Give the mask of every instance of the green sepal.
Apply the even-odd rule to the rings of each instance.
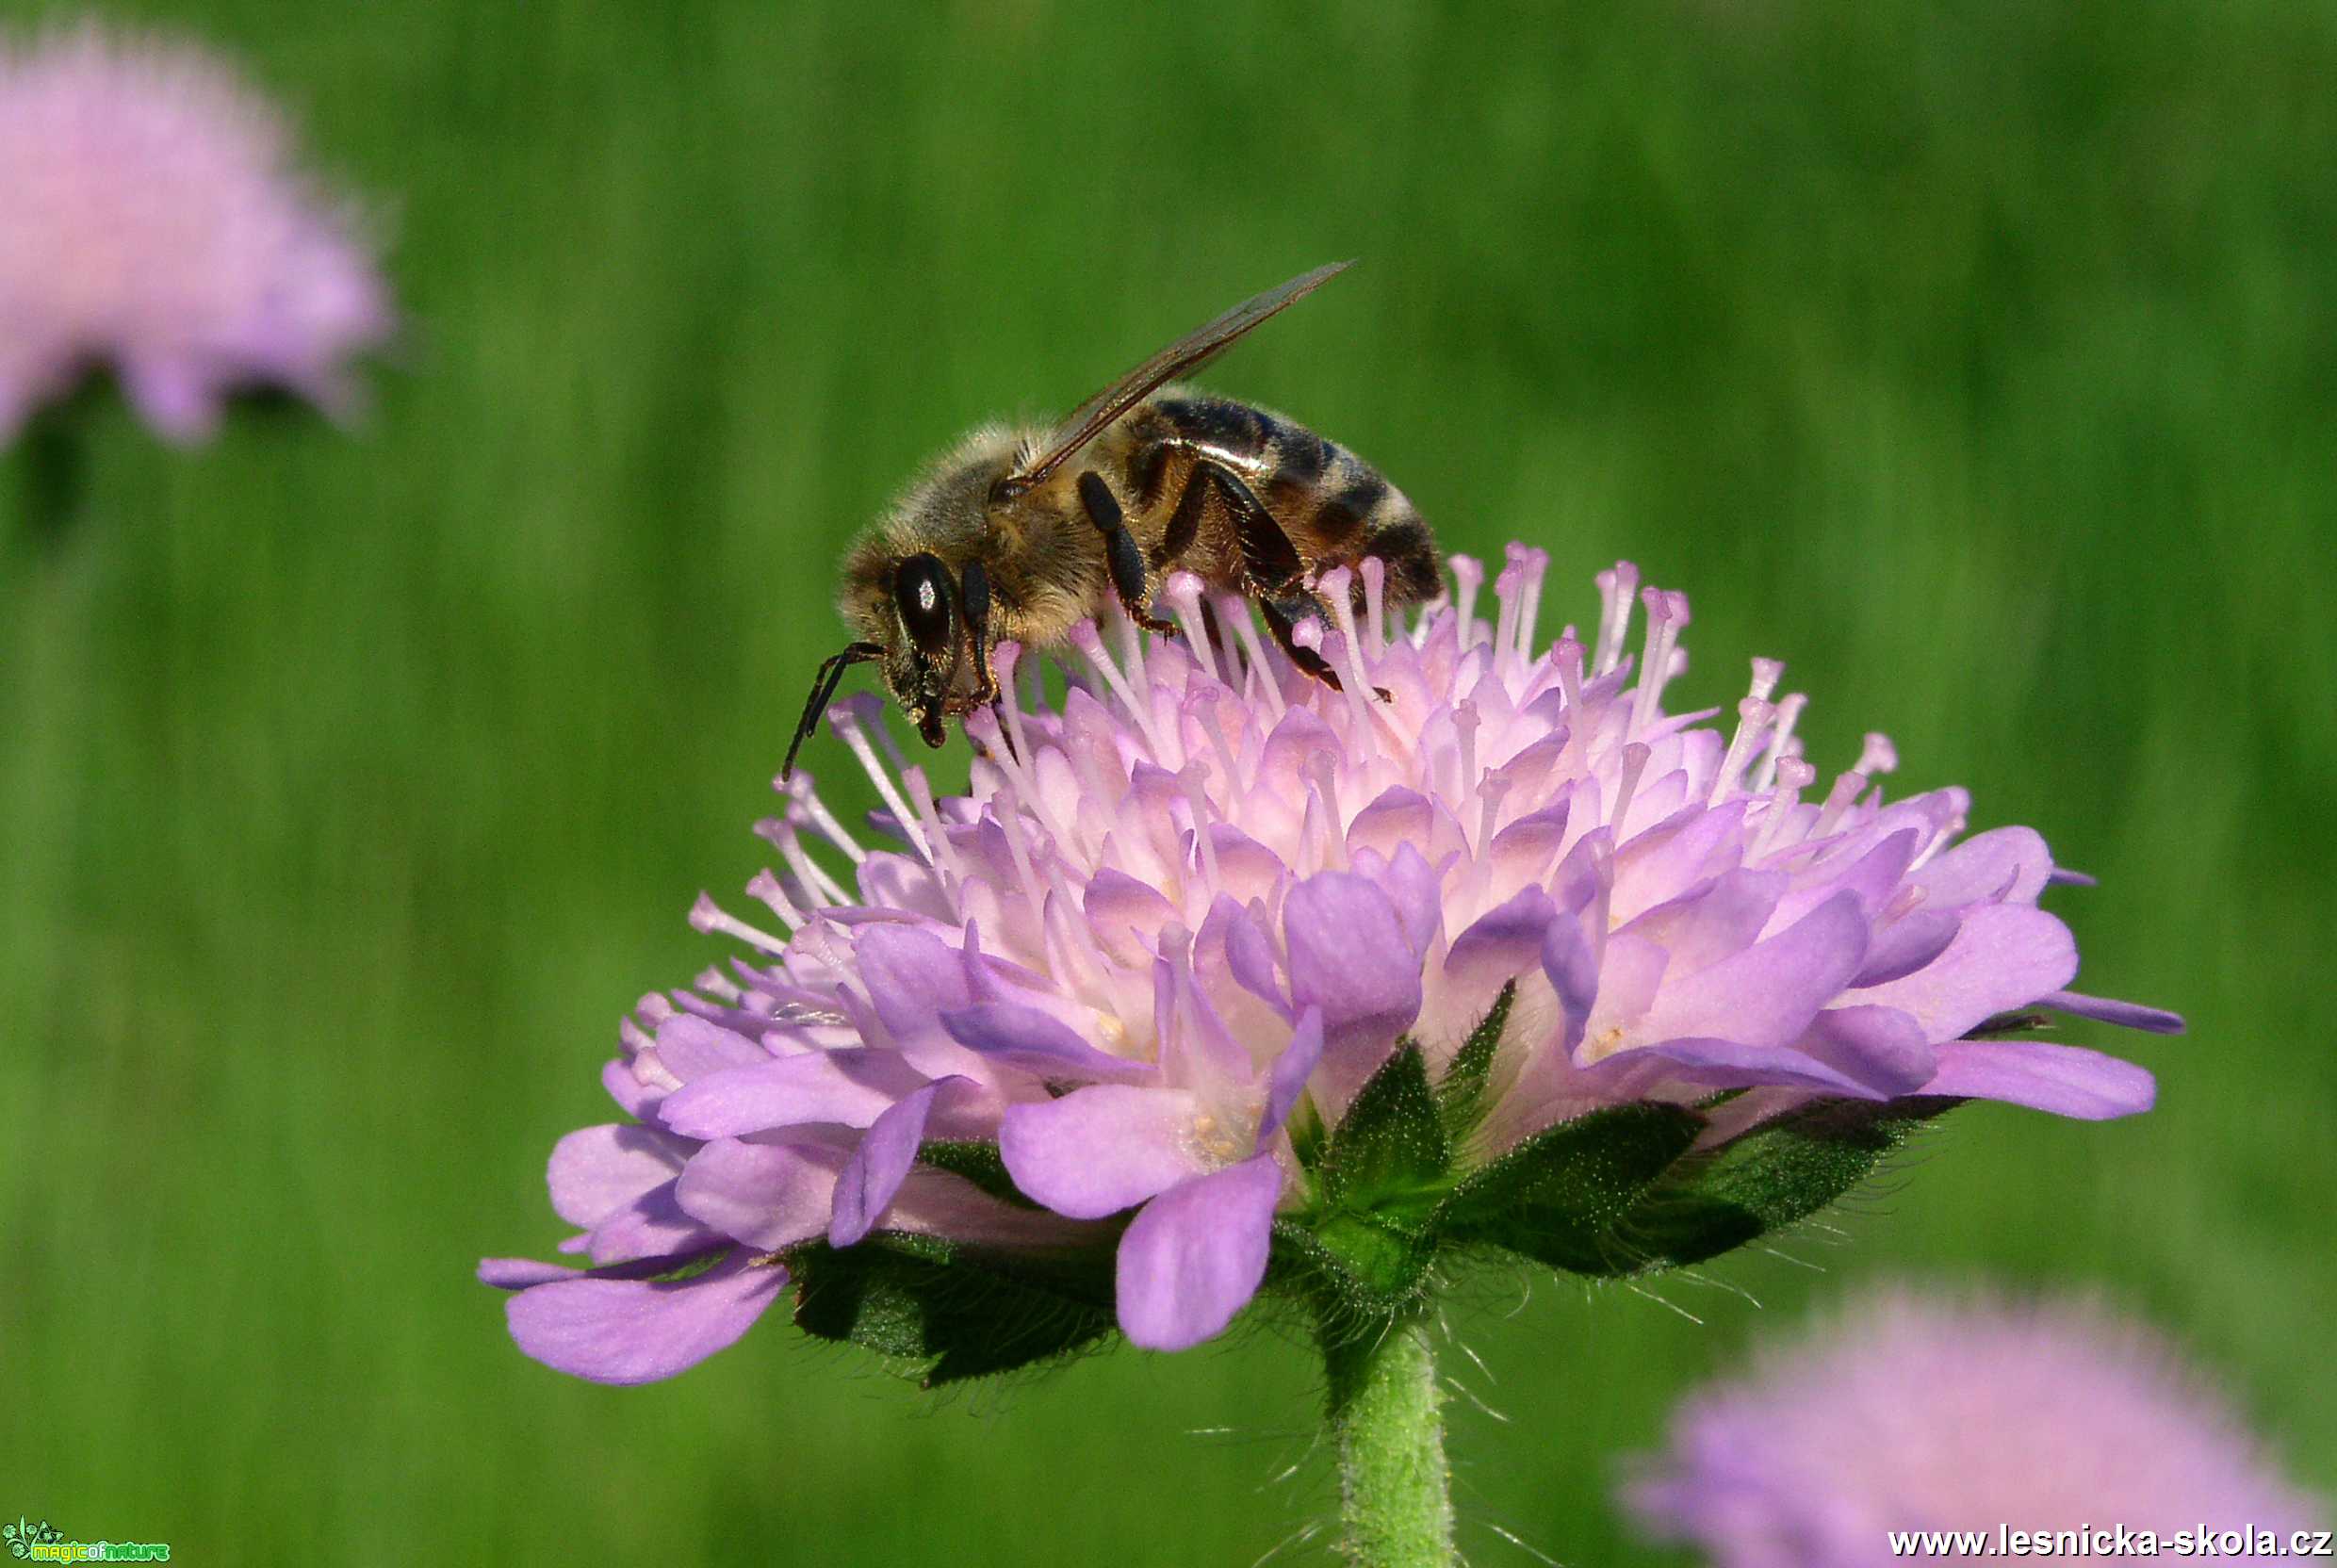
[[[1432,1239],[1420,1231],[1385,1224],[1369,1215],[1342,1210],[1324,1215],[1281,1217],[1274,1221],[1267,1287],[1295,1292],[1314,1304],[1317,1312],[1344,1317],[1382,1315],[1421,1298],[1435,1250]]]
[[[1950,1097],[1913,1097],[1885,1102],[1833,1100],[1817,1102],[1769,1120],[1710,1153],[1686,1162],[1630,1212],[1617,1236],[1624,1256],[1637,1263],[1617,1272],[1689,1265],[1708,1259],[1805,1219],[1836,1200],[1872,1173],[1879,1162],[1926,1121],[1962,1102]]]
[[[1021,1208],[1036,1210],[1041,1207],[1020,1190],[1005,1167],[998,1144],[981,1140],[926,1140],[917,1151],[918,1163],[962,1177],[986,1194]]]
[[[784,1255],[796,1288],[795,1323],[813,1336],[861,1346],[905,1365],[907,1373],[928,1388],[1055,1360],[1094,1345],[1115,1330],[1112,1247],[1068,1254],[1015,1254],[963,1246],[927,1236],[882,1232],[842,1250],[813,1242]]]
[[[1493,1067],[1516,994],[1516,981],[1507,982],[1487,1012],[1452,1060],[1436,1089],[1437,1107],[1449,1139],[1457,1144],[1477,1128],[1487,1109],[1485,1099]]]
[[[1627,1271],[1628,1254],[1618,1246],[1617,1229],[1658,1181],[1684,1156],[1705,1125],[1703,1118],[1682,1106],[1649,1102],[1604,1108],[1538,1133],[1463,1180],[1439,1207],[1433,1219],[1438,1234],[1457,1242],[1496,1246],[1561,1269],[1591,1275]]]
[[[1325,1208],[1378,1214],[1397,1222],[1424,1220],[1449,1178],[1452,1152],[1419,1047],[1406,1040],[1358,1091],[1323,1152],[1316,1172]]]

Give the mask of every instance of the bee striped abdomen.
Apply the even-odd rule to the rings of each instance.
[[[1439,574],[1432,535],[1408,498],[1367,463],[1333,442],[1285,417],[1231,400],[1181,391],[1155,400],[1149,410],[1149,439],[1139,439],[1128,478],[1141,510],[1165,517],[1153,555],[1158,565],[1179,557],[1196,541],[1209,490],[1192,482],[1200,462],[1214,463],[1246,483],[1280,528],[1302,570],[1311,574],[1373,557],[1385,564],[1387,601],[1397,606],[1427,600],[1439,591]],[[1283,559],[1259,540],[1244,545],[1252,578],[1268,558],[1277,568]]]

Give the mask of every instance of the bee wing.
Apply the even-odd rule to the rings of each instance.
[[[1051,434],[1042,450],[1019,466],[1012,478],[1021,484],[1037,484],[1129,409],[1168,381],[1206,365],[1245,335],[1352,265],[1352,260],[1319,267],[1243,302],[1161,351],[1068,415]]]

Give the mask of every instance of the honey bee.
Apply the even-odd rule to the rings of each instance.
[[[1277,413],[1172,384],[1350,265],[1343,262],[1314,270],[1248,301],[1156,353],[1049,429],[983,426],[933,465],[847,552],[838,607],[858,639],[822,663],[786,758],[785,777],[852,664],[876,662],[892,695],[931,747],[946,743],[946,723],[997,700],[991,651],[1004,639],[1039,649],[1060,645],[1079,621],[1102,613],[1110,598],[1146,630],[1175,630],[1147,608],[1168,574],[1183,569],[1254,603],[1281,649],[1304,673],[1336,688],[1339,679],[1325,658],[1293,639],[1294,619],[1322,608],[1316,584],[1323,572],[1375,557],[1385,564],[1385,603],[1397,609],[1434,597],[1439,576],[1432,534],[1410,500],[1359,457]]]

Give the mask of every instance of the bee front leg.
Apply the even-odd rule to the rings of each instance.
[[[974,663],[974,688],[966,700],[970,709],[988,706],[998,698],[998,683],[990,662],[991,643],[989,634],[990,595],[986,568],[978,560],[968,562],[961,576],[960,598],[971,654]]]
[[[1081,473],[1076,487],[1085,509],[1104,538],[1108,565],[1115,591],[1124,611],[1142,629],[1162,634],[1174,634],[1175,624],[1151,615],[1146,609],[1146,571],[1142,552],[1126,523],[1119,504],[1102,477],[1091,470]]]

